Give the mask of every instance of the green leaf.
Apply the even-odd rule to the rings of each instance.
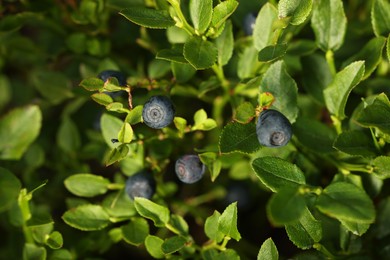
[[[192,131],[197,130],[209,131],[210,130],[218,126],[215,120],[210,118],[207,118],[207,114],[204,109],[199,109],[194,115],[194,125],[191,129]]]
[[[316,152],[325,153],[329,153],[334,152],[333,144],[337,136],[335,130],[320,122],[311,118],[307,117],[299,117],[293,126],[293,130],[294,134],[298,139],[300,143],[307,147]]]
[[[219,230],[218,225],[219,219],[221,215],[218,211],[215,210],[213,214],[207,218],[205,222],[204,229],[205,233],[209,239],[216,241],[218,243],[222,241],[224,237],[224,234]]]
[[[234,47],[233,28],[232,24],[230,20],[228,20],[221,35],[217,38],[216,38],[215,42],[218,52],[218,58],[217,60],[219,65],[222,66],[226,65],[228,63],[232,56]]]
[[[291,123],[294,123],[296,118],[298,114],[297,99],[297,91],[298,93],[297,85],[293,78],[289,75],[287,71],[286,66],[283,61],[277,61],[270,66],[264,76],[261,82],[260,87],[260,93],[269,92],[274,96],[275,100],[270,108],[274,108],[285,115]]]
[[[221,215],[218,220],[218,231],[222,233],[226,236],[228,236],[238,241],[242,238],[237,228],[237,202],[234,202],[227,207]]]
[[[58,249],[62,247],[63,245],[63,238],[61,233],[57,231],[54,231],[47,237],[46,244],[47,245],[52,249]]]
[[[184,45],[184,51],[183,53],[185,58],[195,69],[200,70],[208,68],[212,66],[216,61],[218,52],[215,44],[209,41],[205,40],[198,36],[193,36],[188,39]]]
[[[47,99],[50,103],[54,104],[58,104],[69,98],[73,97],[73,94],[71,90],[71,81],[63,73],[50,71],[46,70],[37,70],[32,73],[32,81],[35,87],[43,97]]]
[[[325,214],[337,219],[344,221],[350,221],[358,223],[368,224],[374,222],[375,218],[375,210],[372,202],[364,190],[352,184],[345,182],[335,182],[326,187],[318,198],[316,204],[318,209]]]
[[[358,124],[364,127],[375,127],[384,133],[390,134],[390,126],[389,122],[390,114],[390,103],[388,97],[383,92],[376,97],[368,104],[361,110],[356,114],[355,119]]]
[[[50,255],[50,256],[49,260],[73,260],[74,258],[70,251],[69,251],[65,249],[57,249],[59,250],[54,250]]]
[[[211,0],[190,0],[189,4],[189,8],[191,19],[193,23],[195,30],[200,33],[198,34],[203,34],[206,30],[211,22],[213,10],[213,1]]]
[[[275,31],[274,24],[278,18],[278,11],[271,3],[265,3],[262,7],[257,16],[253,32],[253,43],[257,51],[263,50],[262,49],[272,43],[274,36]]]
[[[182,248],[184,247],[187,242],[187,239],[181,236],[174,236],[165,240],[161,246],[163,253],[167,254],[171,254],[178,251]]]
[[[25,243],[23,250],[23,260],[46,260],[47,255],[47,251],[46,250],[44,247],[40,247],[32,243]]]
[[[106,166],[108,166],[116,162],[118,162],[126,158],[129,153],[130,150],[127,144],[121,144],[121,145],[111,150],[105,162]]]
[[[179,235],[186,236],[190,235],[189,234],[189,227],[187,223],[183,217],[179,215],[173,214],[172,214],[170,219],[170,223],[172,227],[179,231]]]
[[[257,256],[257,260],[261,260],[265,259],[270,260],[278,260],[279,258],[279,254],[275,244],[274,243],[272,239],[273,238],[269,238],[265,241],[264,241],[259,251]]]
[[[303,56],[300,58],[304,58],[304,56],[310,55],[314,53],[316,51],[317,47],[316,43],[314,41],[305,39],[297,39],[296,41],[289,43],[287,51],[287,54],[297,56]],[[322,57],[324,56],[322,55],[318,55]]]
[[[345,228],[350,232],[356,235],[361,236],[365,233],[366,233],[370,226],[370,224],[362,223],[358,223],[351,221],[344,220],[340,220],[340,221],[344,228]]]
[[[221,170],[222,165],[220,160],[217,158],[217,154],[213,152],[206,152],[198,155],[202,163],[209,169],[211,177],[211,181],[212,179],[213,183],[218,176]]]
[[[127,224],[122,226],[121,228],[123,236],[123,239],[128,243],[133,245],[138,246],[144,242],[146,238],[149,234],[149,225],[147,221],[143,218],[134,218]]]
[[[390,32],[390,4],[388,1],[384,0],[374,0],[372,5],[371,14],[371,19],[373,30],[376,36],[387,36]]]
[[[66,188],[72,193],[78,196],[83,197],[92,197],[106,193],[108,189],[108,185],[111,184],[109,180],[101,176],[90,174],[75,174],[65,179],[64,183]]]
[[[289,224],[285,226],[286,231],[289,238],[298,248],[303,249],[308,249],[312,247],[315,242],[319,242],[322,238],[322,225],[320,221],[316,220],[307,207],[306,207],[302,215],[299,220],[293,223]]]
[[[100,230],[106,227],[110,223],[109,216],[105,210],[101,206],[89,204],[85,204],[87,205],[82,205],[76,208],[71,209],[65,212],[62,218],[65,222],[65,223],[74,228],[85,231],[89,231]]]
[[[183,64],[175,62],[171,62],[171,67],[173,74],[175,78],[178,83],[184,83],[191,79],[195,74],[196,73],[196,69],[190,64],[186,63],[187,64]]]
[[[282,44],[278,44],[272,45],[267,46],[260,50],[259,54],[258,55],[258,60],[262,62],[269,62],[274,61],[283,57],[285,54],[287,50],[287,44],[283,43]]]
[[[163,29],[175,25],[174,21],[169,14],[169,12],[165,10],[158,10],[141,7],[130,7],[132,8],[125,9],[120,12],[121,15],[132,22],[138,25],[148,28],[159,29]]]
[[[21,188],[21,184],[18,178],[12,173],[8,170],[4,168],[0,167],[0,187],[2,187],[0,190],[0,212],[7,210],[17,199]]]
[[[102,90],[104,86],[104,82],[101,79],[97,78],[88,78],[83,80],[82,80],[79,85],[80,86],[89,91],[95,91]]]
[[[212,17],[211,26],[217,28],[221,27],[229,17],[231,15],[232,15],[235,10],[238,6],[238,2],[234,0],[227,0],[222,2],[221,2],[217,5],[214,7]]]
[[[382,53],[386,42],[386,38],[384,37],[375,37],[368,42],[357,54],[353,56],[349,59],[342,63],[345,64],[349,64],[354,61],[362,60],[365,61],[365,72],[363,77],[362,80],[367,79],[374,71],[380,63],[382,59]]]
[[[221,252],[214,256],[215,255],[210,256],[213,257],[210,259],[215,260],[238,260],[242,259],[240,257],[235,250],[231,249],[226,249],[226,250]]]
[[[115,193],[111,193],[105,197],[102,203],[102,205],[107,213],[112,217],[111,220],[114,218],[119,219],[117,220],[128,219],[137,214],[134,204],[131,200],[127,194],[124,189],[122,189]]]
[[[220,137],[219,146],[221,153],[228,153],[236,151],[246,153],[252,153],[256,151],[260,148],[260,145],[257,138],[256,130],[256,126],[254,123],[242,124],[234,122],[226,125],[223,129]]]
[[[140,197],[136,197],[134,201],[135,205],[136,208],[139,214],[144,217],[152,220],[157,227],[162,227],[166,225],[169,221],[170,217],[170,213],[168,208],[159,205],[147,199]]]
[[[126,117],[125,122],[130,123],[128,124],[133,125],[141,122],[142,120],[142,115],[143,105],[139,105],[130,110],[130,111]]]
[[[122,125],[122,127],[118,134],[118,138],[119,142],[124,143],[130,143],[132,141],[133,137],[133,130],[130,124],[126,122]]]
[[[347,20],[344,12],[343,3],[341,0],[322,0],[313,6],[313,11],[311,20],[311,24],[315,34],[316,40],[318,47],[325,51],[331,50],[334,51],[340,48],[344,41],[344,37],[346,32],[347,24]]]
[[[279,189],[276,194],[275,192],[272,196],[267,205],[267,214],[271,222],[275,225],[283,225],[291,223],[298,220],[303,214],[306,207],[305,199],[302,193],[300,193],[300,187],[298,186],[296,187],[286,187]]]
[[[0,119],[0,159],[9,160],[19,160],[28,148],[38,136],[40,132],[42,121],[42,114],[40,108],[34,104],[30,106],[24,107],[14,109]]]
[[[385,179],[390,178],[390,157],[388,156],[377,156],[372,162],[371,160],[371,164],[374,168],[374,174],[378,177],[382,179]]]
[[[283,159],[275,157],[262,157],[256,159],[252,162],[252,166],[258,178],[270,189],[274,192],[278,192],[279,190],[287,187],[291,187],[293,188],[302,185],[306,183],[304,174],[297,166]]]
[[[344,112],[348,97],[353,88],[361,81],[364,74],[365,69],[365,65],[364,61],[358,61],[352,63],[346,67],[341,71],[337,73],[334,79],[331,83],[324,91],[324,97],[326,106],[330,113],[334,115],[341,120],[346,117]]]
[[[110,148],[114,148],[118,146],[118,144],[115,144],[111,142],[112,139],[117,138],[118,134],[121,129],[123,125],[123,121],[118,118],[113,116],[106,113],[104,113],[101,117],[100,121],[101,123],[102,134],[104,139],[106,143]]]
[[[312,9],[312,0],[282,0],[278,3],[279,19],[282,19],[288,17],[290,18],[290,23],[294,25],[299,25],[305,22],[305,21],[310,14]]]
[[[260,63],[257,58],[258,52],[254,46],[250,45],[245,48],[243,52],[239,55],[239,59],[238,64],[237,73],[240,79],[244,79],[254,77],[256,73],[256,71]]]
[[[164,242],[162,239],[156,236],[150,235],[148,235],[145,240],[145,246],[149,254],[153,257],[158,259],[166,257],[165,256],[165,255],[161,248],[161,247]]]
[[[81,138],[78,130],[76,125],[70,117],[66,116],[62,118],[60,126],[56,137],[57,141],[57,145],[64,151],[68,153],[76,153],[79,149],[81,145]]]
[[[250,122],[255,116],[255,109],[253,105],[249,102],[243,102],[245,103],[241,103],[237,108],[234,115],[234,120],[242,124],[245,124]]]
[[[181,48],[165,49],[161,50],[157,53],[156,58],[159,59],[170,61],[178,63],[182,63],[180,65],[188,63],[186,59],[184,58],[183,53],[183,46],[181,45],[182,46]]]
[[[387,39],[386,49],[387,57],[390,63],[390,33]]]
[[[368,135],[361,131],[355,130],[341,133],[335,140],[334,147],[340,151],[344,152],[351,155],[357,155],[367,157],[375,156],[376,152],[376,149],[372,141],[372,137]]]
[[[187,120],[183,118],[179,117],[174,117],[174,124],[177,129],[178,129],[179,135],[179,136],[183,137],[187,126]]]
[[[314,97],[316,101],[323,105],[325,104],[323,90],[330,84],[333,79],[329,66],[324,56],[317,53],[301,58],[301,62],[303,71],[303,75],[306,75],[302,78],[303,82],[303,86],[306,91],[313,97]]]
[[[106,106],[113,102],[114,102],[111,96],[108,95],[104,93],[94,93],[96,94],[92,94],[91,97],[94,101],[101,105]]]

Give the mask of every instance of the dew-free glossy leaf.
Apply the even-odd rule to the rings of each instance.
[[[46,70],[37,70],[32,73],[32,81],[35,87],[42,96],[48,101],[53,104],[58,104],[69,98],[73,97],[73,94],[71,90],[71,83],[70,79],[66,77],[63,73]]]
[[[388,1],[384,0],[374,0],[372,5],[371,14],[371,20],[373,29],[376,36],[387,36],[390,32],[390,4]]]
[[[215,41],[216,46],[218,51],[218,58],[217,60],[219,65],[222,66],[227,64],[232,56],[234,47],[233,29],[232,24],[230,20],[228,20],[225,25],[224,29],[220,36],[217,37]]]
[[[224,23],[235,10],[238,6],[238,2],[234,0],[227,0],[220,3],[214,7],[213,12],[211,24],[212,27],[218,28],[224,24]]]
[[[344,41],[344,36],[346,32],[347,24],[347,20],[344,12],[343,3],[341,0],[322,0],[313,5],[313,11],[311,20],[311,24],[315,34],[316,40],[318,47],[325,51],[330,50],[334,51],[340,48]]]
[[[390,63],[390,32],[389,35],[387,39],[386,49],[387,57]]]
[[[132,7],[123,10],[119,13],[124,17],[134,23],[144,27],[158,29],[162,29],[167,28],[176,24],[169,14],[169,12],[165,10],[158,10],[141,7]]]
[[[277,61],[270,66],[264,76],[261,82],[260,87],[260,93],[270,92],[274,96],[275,100],[271,107],[277,110],[282,113],[288,118],[291,123],[294,123],[296,119],[298,114],[297,99],[297,91],[298,93],[297,85],[295,81],[289,74],[283,61]]]
[[[358,223],[353,221],[341,220],[340,221],[344,228],[345,228],[350,232],[351,232],[356,235],[360,236],[367,232],[370,226],[370,224],[362,223]]]
[[[306,208],[306,204],[304,196],[299,191],[299,186],[295,187],[286,187],[279,189],[276,194],[275,192],[272,196],[267,205],[267,214],[271,222],[275,225],[283,225],[291,223],[296,221],[300,219],[304,212]]]
[[[128,243],[137,246],[143,243],[148,235],[149,235],[149,225],[145,218],[134,218],[127,224],[122,226],[121,228],[123,236],[123,239]]]
[[[255,48],[259,51],[268,45],[272,43],[274,33],[274,29],[273,27],[274,23],[278,18],[278,12],[276,8],[270,3],[266,3],[261,9],[258,14],[256,20],[253,32],[253,41]]]
[[[12,173],[8,170],[0,167],[0,187],[2,187],[0,190],[0,212],[1,212],[8,209],[17,199],[21,188],[21,184],[18,178]]]
[[[222,164],[220,160],[217,157],[216,153],[212,152],[206,152],[198,155],[202,163],[206,165],[206,166],[210,172],[211,178],[211,180],[213,183],[218,176],[221,170]]]
[[[181,236],[174,236],[165,240],[161,246],[162,251],[166,254],[171,254],[177,251],[178,251],[186,245],[187,239]]]
[[[23,250],[23,259],[30,260],[30,259],[39,260],[46,260],[47,254],[45,247],[38,246],[33,243],[25,243]]]
[[[256,73],[256,70],[260,63],[257,58],[258,52],[254,46],[250,45],[245,48],[243,52],[239,56],[238,66],[237,71],[237,75],[238,75],[240,79],[244,79],[254,77]]]
[[[260,148],[260,145],[257,138],[256,130],[256,126],[254,123],[242,124],[235,122],[226,125],[223,129],[220,138],[219,144],[219,148],[222,153],[227,153],[237,151],[245,153],[250,153],[254,152]]]
[[[346,67],[341,71],[337,73],[333,81],[327,87],[324,91],[324,97],[326,106],[329,111],[339,119],[343,119],[346,117],[344,112],[348,97],[353,88],[362,80],[364,74],[365,68],[365,61],[357,61],[352,63]]]
[[[218,53],[217,49],[214,43],[207,40],[203,40],[200,36],[193,36],[188,39],[184,45],[184,51],[183,53],[185,58],[195,69],[200,70],[208,68],[212,66],[216,61]]]
[[[362,60],[365,61],[365,71],[364,75],[362,79],[366,79],[372,74],[379,64],[381,62],[383,49],[385,45],[386,41],[386,37],[375,37],[368,42],[358,53],[349,59],[344,62],[343,64],[349,64],[354,61]]]
[[[107,192],[110,181],[104,177],[92,174],[86,174],[75,174],[65,179],[64,183],[66,188],[72,193],[78,196],[83,197],[92,197],[103,194]]]
[[[290,23],[294,25],[299,25],[303,23],[307,18],[310,14],[312,9],[312,0],[282,0],[278,2],[279,19],[283,18],[290,17]]]
[[[276,157],[261,157],[256,159],[252,162],[252,166],[258,178],[269,188],[274,192],[277,192],[281,189],[288,187],[296,187],[306,183],[305,177],[302,171],[295,165],[283,159]]]
[[[126,122],[122,125],[121,129],[118,134],[118,138],[119,142],[126,143],[130,143],[132,141],[133,137],[133,130],[130,124]]]
[[[129,123],[131,125],[139,123],[142,121],[142,115],[143,105],[139,105],[130,110],[130,111],[126,117],[125,122]]]
[[[191,19],[193,23],[195,30],[196,30],[201,34],[205,32],[209,25],[211,21],[213,10],[213,1],[211,0],[190,0],[189,4],[189,8]]]
[[[221,242],[224,236],[224,235],[218,228],[218,222],[221,215],[218,211],[215,210],[213,214],[207,218],[205,222],[204,229],[205,233],[209,239],[216,241],[217,243]]]
[[[261,260],[265,259],[270,260],[278,260],[279,258],[279,254],[277,248],[272,239],[273,238],[269,238],[265,241],[264,241],[259,251],[257,256],[257,260]]]
[[[165,241],[156,236],[150,235],[148,235],[145,240],[145,245],[146,249],[151,256],[158,259],[163,258],[164,258],[165,255],[161,248],[161,246],[164,242]]]
[[[82,205],[76,208],[73,208],[65,212],[62,218],[68,225],[74,228],[85,231],[89,231],[100,230],[106,227],[110,223],[109,216],[105,210],[99,205],[85,204],[87,205]]]
[[[38,136],[40,132],[42,121],[42,114],[40,108],[36,105],[32,105],[30,106],[16,108],[11,111],[0,119],[0,159],[11,160],[19,160],[25,152]]]
[[[364,127],[377,127],[381,131],[387,134],[390,134],[390,124],[389,120],[390,116],[390,103],[388,97],[383,93],[375,97],[373,101],[368,104],[361,110],[356,114],[355,119],[358,124]]]
[[[129,148],[127,145],[128,144],[122,144],[117,147],[111,150],[106,159],[105,164],[107,166],[108,166],[116,162],[118,162],[124,159],[125,159],[128,154],[130,149]]]
[[[336,139],[334,145],[335,148],[341,151],[351,155],[357,155],[364,156],[368,157],[376,155],[376,149],[372,141],[372,137],[366,134],[362,131],[355,130],[353,131],[349,131],[341,133]]]
[[[390,178],[390,157],[388,156],[377,156],[371,163],[371,164],[374,168],[374,174],[378,177],[382,179],[385,179]]]
[[[255,117],[255,109],[253,105],[249,102],[245,102],[241,104],[237,107],[234,117],[234,120],[242,124],[250,123],[248,122]]]
[[[107,94],[103,93],[96,93],[92,95],[91,94],[91,98],[96,102],[101,105],[106,106],[113,102],[114,102],[112,98],[112,97]]]
[[[275,45],[271,45],[267,46],[260,50],[259,54],[258,55],[258,60],[262,62],[269,62],[282,58],[285,54],[287,50],[287,44],[277,44]]]
[[[112,143],[111,139],[117,138],[118,134],[121,129],[123,125],[123,121],[120,119],[111,115],[104,113],[101,117],[100,121],[101,123],[102,134],[104,139],[109,147],[114,148],[118,146],[118,144]]]
[[[136,208],[139,214],[144,217],[152,220],[157,227],[162,227],[166,225],[169,221],[170,217],[170,214],[169,209],[163,206],[157,204],[145,198],[140,197],[136,197],[134,201],[135,205]]]
[[[178,83],[182,83],[186,82],[192,78],[195,74],[196,73],[196,69],[190,64],[188,63],[184,64],[175,62],[171,62],[171,67],[173,74],[175,78]]]
[[[186,236],[190,235],[189,234],[189,227],[186,221],[182,216],[174,214],[172,214],[170,219],[170,223],[175,229],[179,231],[179,235]]]
[[[45,244],[49,246],[52,249],[58,249],[62,247],[63,245],[63,238],[61,233],[57,231],[54,231],[48,236],[46,241]]]
[[[82,80],[79,85],[80,86],[89,91],[97,91],[103,89],[104,85],[104,83],[101,79],[97,78],[88,78],[83,80]]]
[[[226,236],[228,236],[238,241],[242,238],[237,228],[237,202],[234,202],[227,207],[221,215],[218,220],[218,231],[222,233]]]
[[[57,145],[64,151],[68,153],[74,153],[80,148],[81,144],[81,139],[78,128],[71,118],[67,116],[66,116],[62,118],[60,126],[56,137],[57,141]]]
[[[156,58],[159,59],[170,61],[174,62],[181,63],[180,66],[187,63],[187,60],[184,58],[183,53],[183,48],[174,48],[172,49],[165,49],[161,50],[156,54]]]
[[[326,187],[316,201],[316,205],[319,210],[325,214],[337,219],[367,224],[372,223],[375,219],[375,209],[371,200],[364,190],[350,183],[344,182],[335,182]]]

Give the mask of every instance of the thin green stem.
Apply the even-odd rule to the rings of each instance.
[[[333,76],[336,75],[337,71],[336,70],[334,59],[334,55],[333,51],[329,50],[326,53],[326,60],[328,64],[330,70]]]
[[[170,3],[174,10],[177,16],[178,16],[176,20],[174,17],[174,19],[176,22],[176,26],[185,30],[188,34],[192,35],[196,35],[195,29],[188,23],[184,15],[181,10],[180,5],[180,1],[178,0],[166,0]]]
[[[187,203],[187,205],[189,205],[193,207],[201,205],[201,204],[216,200],[216,199],[220,199],[225,197],[226,196],[226,192],[224,188],[218,187],[207,193],[190,199],[186,201]]]
[[[226,78],[224,74],[223,68],[220,66],[216,64],[215,63],[212,67],[213,70],[220,81],[223,88],[227,91],[228,91],[229,87],[229,82]]]
[[[335,257],[332,253],[328,252],[330,251],[326,249],[323,245],[319,243],[315,243],[313,246],[313,248],[314,248],[322,253],[328,257],[332,259],[336,258]]]
[[[370,128],[371,135],[376,149],[379,151],[381,150],[381,148],[380,144],[379,144],[374,132],[374,129],[372,128]]]

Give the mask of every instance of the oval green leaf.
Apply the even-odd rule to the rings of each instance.
[[[17,199],[21,188],[21,184],[18,178],[12,173],[8,170],[0,167],[0,187],[2,187],[0,190],[0,212],[1,212],[8,209]]]
[[[109,216],[105,210],[101,206],[89,204],[85,204],[87,205],[82,205],[76,208],[71,209],[65,212],[62,218],[68,225],[74,228],[85,231],[91,231],[100,230],[106,227],[110,223]]]
[[[169,14],[169,12],[165,10],[158,10],[141,7],[134,7],[125,9],[120,12],[121,15],[132,22],[138,25],[149,28],[159,29],[163,29],[175,25],[174,21]]]
[[[170,214],[169,209],[163,206],[157,204],[145,198],[140,197],[136,197],[134,201],[136,210],[140,215],[153,221],[156,227],[162,227],[164,226],[169,222],[170,218]]]
[[[260,147],[259,140],[258,142],[256,131],[256,126],[254,123],[242,124],[235,122],[226,125],[223,129],[220,137],[219,146],[221,153],[228,153],[236,151],[246,153],[252,153],[258,150]]]
[[[75,174],[65,179],[64,183],[66,188],[72,193],[78,196],[83,197],[92,197],[106,193],[108,189],[108,185],[111,184],[109,180],[100,176],[95,175],[91,174]]]
[[[183,53],[185,58],[195,69],[200,70],[204,69],[209,68],[216,62],[218,52],[215,44],[209,41],[205,40],[198,36],[193,36],[188,39],[184,45],[184,51]]]
[[[143,243],[148,235],[149,235],[149,225],[145,218],[136,218],[134,219],[133,219],[127,224],[121,227],[123,238],[127,243],[137,246]]]

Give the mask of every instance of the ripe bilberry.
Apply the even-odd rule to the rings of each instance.
[[[243,28],[246,35],[252,35],[255,25],[256,19],[256,15],[253,13],[248,13],[244,18],[243,24]]]
[[[169,125],[173,121],[175,114],[175,109],[171,101],[168,97],[159,95],[158,96],[154,96],[149,99],[144,105],[142,113],[143,120],[146,125],[152,128],[156,129],[160,129],[165,127]]]
[[[205,166],[200,160],[198,155],[194,155],[190,154],[191,155],[184,155],[182,156],[176,161],[175,166],[175,171],[177,176],[182,182],[190,184],[194,183],[200,180],[202,177],[205,171]]]
[[[113,70],[104,70],[98,74],[98,78],[99,78],[105,82],[111,77],[115,77],[118,80],[119,86],[124,86],[127,84],[126,81],[126,77],[122,72]]]
[[[126,182],[125,190],[128,195],[133,201],[135,197],[141,197],[149,199],[151,199],[155,191],[156,186],[155,181],[152,176],[152,174],[144,170],[137,173],[129,177]]]
[[[289,141],[292,135],[292,129],[291,124],[287,118],[283,114],[276,110],[271,109],[267,109],[262,111],[258,119],[256,127],[256,131],[258,139],[260,144],[267,147],[278,147],[285,146]]]

